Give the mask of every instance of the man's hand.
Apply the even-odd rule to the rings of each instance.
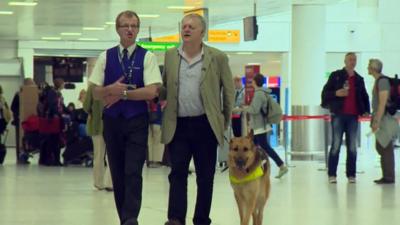
[[[232,113],[239,113],[243,111],[243,109],[239,107],[236,107],[232,109]]]
[[[362,117],[366,117],[370,116],[370,114],[366,112],[366,113],[363,114]]]
[[[243,105],[242,107],[241,105],[241,110],[244,111],[245,111],[251,106],[247,105]]]
[[[371,126],[371,128],[374,134],[377,130],[378,130],[380,125],[379,122],[375,121],[374,120]]]
[[[123,91],[127,90],[128,87],[127,84],[122,83],[122,82],[124,79],[124,77],[122,75],[117,81],[112,84],[107,86],[107,96],[106,94],[105,98],[109,98],[109,96],[117,96],[121,97],[123,93]],[[103,100],[106,101],[106,99]]]
[[[152,100],[159,96],[159,86],[157,85],[150,85],[145,87],[145,93],[146,97],[150,100]]]
[[[167,101],[160,101],[161,109],[164,110],[164,109],[167,105]]]
[[[350,92],[346,89],[343,88],[336,91],[336,96],[339,97],[347,97],[349,93]]]
[[[121,100],[122,96],[116,96],[118,95],[112,96],[114,95],[108,95],[110,96],[106,96],[103,100],[105,109],[106,108],[109,108],[116,103]]]

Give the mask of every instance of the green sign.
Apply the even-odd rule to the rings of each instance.
[[[150,51],[160,51],[164,52],[171,48],[179,46],[179,43],[173,43],[155,42],[138,42],[137,44],[146,49]]]

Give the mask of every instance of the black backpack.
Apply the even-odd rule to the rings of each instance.
[[[380,79],[388,79],[390,84],[390,90],[388,102],[386,106],[386,111],[391,115],[395,115],[398,110],[400,110],[400,81],[397,74],[396,74],[394,78],[389,77],[385,76],[381,76],[378,80],[377,83],[378,83]]]

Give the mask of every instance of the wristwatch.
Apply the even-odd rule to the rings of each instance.
[[[124,90],[123,93],[122,98],[123,100],[127,100],[128,99],[128,95],[127,90]]]

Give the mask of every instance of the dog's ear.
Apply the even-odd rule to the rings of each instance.
[[[253,129],[251,129],[248,134],[247,137],[248,139],[253,140],[254,138],[254,133]]]

